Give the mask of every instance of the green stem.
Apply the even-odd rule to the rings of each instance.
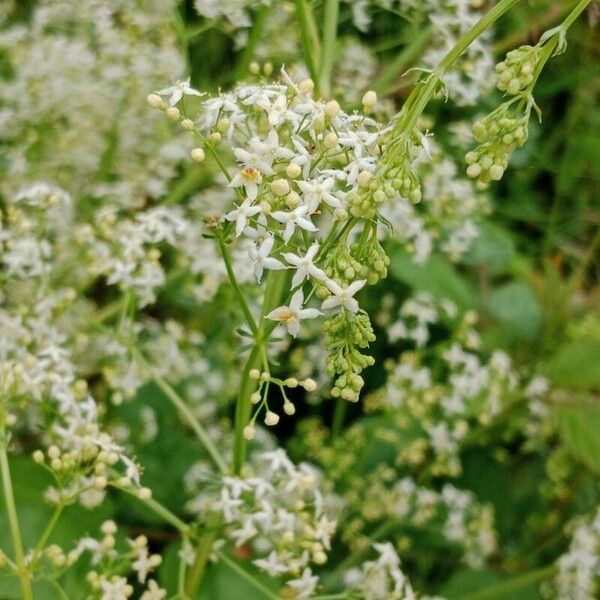
[[[580,1],[573,10],[562,23],[561,28],[566,31],[586,8],[590,4],[592,0],[580,0]]]
[[[319,88],[322,96],[327,97],[331,94],[331,75],[333,68],[335,56],[335,51],[339,13],[339,0],[325,0],[324,15],[323,38],[322,54],[320,63],[319,80]]]
[[[248,75],[249,66],[255,54],[256,48],[262,36],[264,28],[267,18],[270,6],[262,5],[256,12],[255,18],[245,46],[235,67],[233,81],[237,82],[244,79]]]
[[[30,562],[34,563],[36,559],[42,552],[50,536],[62,514],[65,507],[64,504],[59,504],[56,508],[41,537],[38,542],[33,553],[32,561]]]
[[[233,456],[233,470],[234,474],[239,475],[245,462],[246,450],[246,440],[244,437],[243,432],[250,419],[251,407],[250,397],[255,388],[255,382],[250,380],[249,374],[252,369],[259,368],[261,363],[261,356],[260,347],[257,343],[253,347],[247,359],[243,369],[236,403],[235,418],[235,436]]]
[[[258,328],[244,297],[232,266],[232,261],[226,245],[221,237],[217,235],[217,240],[222,257],[224,261],[229,280],[234,290],[239,301],[246,320],[246,321],[255,337],[258,332]]]
[[[279,600],[280,596],[276,594],[257,580],[245,570],[240,567],[236,562],[232,560],[222,552],[218,552],[217,554],[220,560],[221,560],[241,577],[249,583],[257,590],[263,593],[265,597],[271,600]]]
[[[217,535],[215,531],[208,531],[200,537],[196,550],[196,556],[193,564],[185,583],[185,593],[191,598],[196,598],[205,573],[210,554]]]
[[[247,444],[243,432],[250,419],[251,413],[251,406],[250,397],[256,387],[256,383],[249,378],[249,374],[252,369],[259,369],[263,360],[263,356],[269,336],[277,323],[266,321],[265,317],[268,312],[278,304],[285,288],[288,277],[286,271],[269,271],[262,308],[260,325],[255,334],[255,343],[247,359],[241,375],[241,380],[236,403],[235,420],[235,438],[233,456],[233,470],[236,475],[240,473],[245,460]]]
[[[188,424],[202,443],[220,472],[224,474],[228,471],[227,465],[214,444],[200,423],[185,402],[170,385],[167,381],[158,374],[146,360],[137,348],[133,347],[130,349],[138,361],[144,368],[152,379],[185,418]]]
[[[135,492],[128,488],[126,488],[113,484],[111,484],[114,488],[133,496],[143,503],[166,522],[170,524],[178,530],[181,534],[185,536],[189,534],[190,527],[172,512],[159,502],[153,498],[139,498]]]
[[[299,24],[303,53],[308,70],[318,90],[319,81],[318,77],[319,73],[317,67],[320,61],[321,51],[319,36],[311,8],[308,4],[307,0],[295,0],[296,13]]]
[[[165,206],[169,206],[176,205],[189,196],[198,186],[206,176],[206,172],[195,163],[192,167],[190,167],[183,177],[179,179],[177,183],[161,203]]]
[[[438,65],[432,74],[423,82],[415,87],[407,100],[401,117],[396,128],[401,135],[412,131],[418,119],[438,88],[440,81],[469,46],[474,41],[503,15],[522,0],[502,0],[490,10],[468,31],[461,37],[457,43],[446,55]]]
[[[422,52],[431,38],[432,32],[431,28],[424,28],[417,33],[410,43],[399,53],[397,57],[388,64],[377,79],[372,83],[371,88],[379,94],[383,95],[387,94],[391,86],[398,77],[414,59],[421,55]]]
[[[332,423],[332,437],[334,438],[338,437],[341,431],[344,421],[346,411],[347,401],[342,398],[336,399]]]
[[[4,430],[0,432],[0,467],[2,479],[5,503],[9,524],[15,557],[15,564],[17,568],[17,574],[19,578],[23,600],[33,600],[33,596],[29,572],[25,564],[22,539],[17,513],[6,447],[6,433]]]
[[[513,597],[514,592],[539,581],[548,578],[555,570],[555,566],[551,565],[539,569],[499,583],[483,590],[468,594],[459,598],[459,600],[493,600]]]

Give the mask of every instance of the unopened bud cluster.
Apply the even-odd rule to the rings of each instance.
[[[501,179],[507,167],[510,154],[517,148],[522,147],[527,139],[528,133],[529,111],[524,113],[516,114],[510,110],[510,103],[504,103],[500,107],[484,118],[477,121],[473,127],[474,139],[481,143],[476,149],[467,153],[465,159],[467,166],[467,176],[486,184],[492,180],[497,181]]]
[[[522,46],[507,53],[505,60],[497,64],[495,69],[498,76],[497,83],[497,88],[502,91],[510,95],[515,95],[525,90],[533,83],[535,71],[538,63],[541,48],[538,46]]]
[[[331,378],[338,374],[331,392],[333,397],[339,397],[352,402],[357,401],[364,382],[360,374],[365,368],[374,364],[374,359],[370,356],[361,353],[358,348],[366,348],[375,338],[367,313],[352,314],[347,310],[324,322],[324,327],[330,352],[326,360],[326,366],[328,374]]]

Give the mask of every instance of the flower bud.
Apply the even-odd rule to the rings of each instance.
[[[302,92],[306,94],[310,94],[313,91],[314,87],[314,82],[310,79],[306,79],[300,83],[299,88]]]
[[[302,169],[299,164],[294,163],[290,163],[286,168],[286,172],[287,176],[293,179],[298,177],[302,173]]]
[[[275,426],[279,422],[280,418],[277,414],[271,411],[267,411],[265,416],[264,423],[268,426]]]
[[[194,128],[194,124],[192,120],[190,119],[186,119],[182,120],[181,125],[182,129],[186,131],[192,131]]]
[[[302,383],[302,385],[306,391],[310,392],[314,392],[317,388],[317,385],[315,381],[311,378],[306,378]]]
[[[192,159],[196,162],[202,162],[205,158],[205,153],[203,149],[199,147],[191,149],[191,155]]]
[[[325,113],[329,118],[333,118],[337,116],[338,115],[340,111],[340,107],[337,101],[333,100],[330,100],[325,106]]]
[[[247,425],[244,429],[243,431],[243,435],[245,439],[249,441],[254,439],[256,434],[256,432],[255,428],[251,425]]]
[[[335,133],[331,132],[330,132],[325,136],[324,140],[324,144],[326,148],[331,149],[336,147],[338,142],[338,137]]]
[[[289,182],[285,179],[281,178],[275,180],[271,182],[270,186],[273,192],[278,196],[282,197],[287,195],[290,191],[290,187]]]
[[[166,110],[167,117],[173,121],[177,121],[180,117],[180,112],[178,108],[176,107],[171,107]]]
[[[159,95],[155,94],[149,94],[146,99],[150,107],[161,110],[164,109],[165,105],[163,100]]]
[[[362,99],[362,105],[367,111],[372,109],[376,104],[378,100],[376,92],[372,90],[368,90],[363,96]]]

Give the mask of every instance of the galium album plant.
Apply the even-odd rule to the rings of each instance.
[[[180,599],[241,597],[294,599],[539,598],[590,600],[600,591],[599,440],[598,376],[584,365],[600,353],[600,318],[592,310],[563,332],[568,350],[556,350],[556,329],[541,335],[541,306],[525,283],[501,279],[527,273],[536,256],[513,257],[512,236],[492,222],[493,201],[507,192],[513,163],[524,165],[530,128],[537,147],[546,95],[536,104],[535,93],[553,59],[566,52],[568,32],[593,2],[584,0],[524,12],[518,0],[282,1],[41,1],[0,5],[0,141],[1,147],[0,458],[3,498],[0,535],[0,598]],[[583,296],[600,241],[596,233],[579,265],[560,280],[552,310],[566,308],[575,291]],[[515,20],[546,31],[528,46]],[[504,23],[512,17],[509,48],[496,64]],[[475,274],[482,302],[474,300],[468,272]],[[538,341],[552,357],[531,358]],[[572,375],[572,362],[584,364],[583,375]]]

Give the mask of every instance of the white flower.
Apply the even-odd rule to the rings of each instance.
[[[106,580],[100,581],[100,587],[101,593],[100,600],[127,600],[130,596],[130,587],[124,577],[119,577],[115,576],[110,581]]]
[[[225,215],[225,218],[230,221],[236,221],[236,236],[242,235],[241,234],[248,223],[248,219],[261,211],[260,207],[256,205],[252,205],[252,201],[250,198],[246,198],[242,204],[232,211]]]
[[[293,589],[296,593],[294,597],[298,600],[302,600],[310,597],[316,589],[318,584],[319,579],[318,576],[313,576],[310,568],[305,568],[301,576],[301,577],[287,582],[287,586]]]
[[[304,301],[302,290],[298,290],[293,295],[289,306],[280,306],[265,316],[269,319],[279,321],[285,323],[288,331],[293,337],[297,336],[300,330],[300,320],[314,318],[322,314],[319,310],[312,308],[302,309],[302,305]]]
[[[266,559],[259,559],[252,561],[256,566],[265,571],[272,577],[276,577],[288,571],[288,567],[282,562],[278,554],[273,550]]]
[[[236,174],[229,183],[229,187],[235,188],[243,186],[245,189],[248,199],[255,200],[258,194],[258,186],[262,181],[262,176],[261,171],[251,166],[247,166]]]
[[[153,569],[153,565],[146,546],[142,546],[139,550],[135,560],[132,564],[133,570],[137,572],[138,576],[138,580],[140,583],[144,583],[147,577],[149,572]]]
[[[286,226],[283,234],[283,238],[286,243],[291,239],[297,227],[307,231],[313,232],[317,232],[317,227],[308,219],[306,217],[309,211],[309,207],[305,205],[297,208],[290,212],[276,211],[271,214],[272,217]]]
[[[334,280],[327,280],[326,285],[333,295],[322,302],[322,308],[324,310],[331,309],[340,306],[353,313],[357,312],[359,308],[358,302],[353,297],[365,284],[367,280],[359,280],[355,281],[346,288],[342,288]]]
[[[269,256],[274,243],[274,236],[269,236],[264,239],[260,245],[253,245],[249,250],[249,255],[253,265],[254,271],[258,283],[260,283],[264,268],[268,269],[279,270],[285,268],[283,264],[277,259]]]
[[[175,82],[172,86],[166,88],[155,93],[159,95],[170,95],[169,106],[173,107],[182,99],[183,95],[198,96],[202,96],[205,94],[190,87],[190,78],[186,79],[188,80]]]
[[[149,580],[147,589],[141,596],[140,600],[163,600],[166,596],[166,591],[158,586],[155,580]]]
[[[291,286],[296,287],[301,283],[309,276],[321,280],[326,278],[325,273],[314,264],[314,260],[319,248],[318,242],[311,245],[304,256],[302,257],[292,253],[284,253],[283,256],[286,261],[296,269],[296,272],[293,277]]]
[[[298,181],[298,185],[303,193],[305,201],[309,205],[311,214],[317,209],[321,202],[324,202],[332,208],[341,208],[341,203],[339,199],[330,192],[336,181],[331,177],[319,182]]]

